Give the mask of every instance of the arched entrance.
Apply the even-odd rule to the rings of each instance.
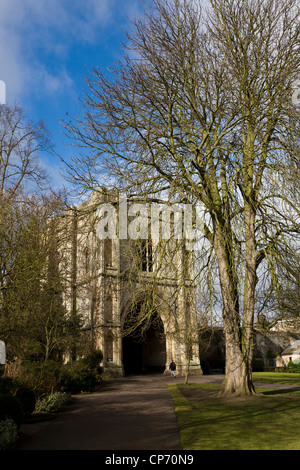
[[[165,369],[166,359],[166,341],[163,323],[159,315],[155,312],[151,317],[151,320],[147,326],[143,323],[132,332],[128,334],[128,320],[125,322],[124,327],[125,335],[122,340],[123,364],[125,375],[148,373],[163,373]],[[131,314],[131,323],[133,317],[138,315],[140,308],[139,304],[135,309],[134,315]]]

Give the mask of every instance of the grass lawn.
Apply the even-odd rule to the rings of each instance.
[[[181,442],[183,450],[300,450],[300,390],[294,390],[292,386],[287,389],[266,388],[256,387],[259,396],[247,398],[221,398],[218,394],[220,386],[212,384],[192,384],[187,385],[181,384],[170,384],[169,389],[174,401],[181,437]],[[290,378],[285,379],[281,374],[280,380],[287,385],[292,381],[292,385],[300,387],[300,377]],[[270,375],[262,379],[258,377],[266,374],[258,374],[254,379],[255,383],[261,380],[267,380],[279,383],[278,379],[272,379]]]
[[[283,373],[259,372],[255,372],[251,375],[253,376],[253,381],[257,383],[264,383],[273,384],[271,383],[290,385],[300,386],[300,374],[292,373],[294,374],[288,373]]]

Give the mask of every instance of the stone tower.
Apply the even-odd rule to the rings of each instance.
[[[168,373],[170,360],[175,359],[178,375],[184,374],[189,363],[189,374],[202,374],[199,358],[197,334],[195,299],[195,290],[192,280],[192,272],[191,253],[186,251],[182,243],[172,239],[162,242],[151,237],[150,224],[150,204],[144,201],[128,200],[115,191],[103,190],[92,194],[91,198],[85,203],[70,209],[66,216],[69,233],[64,249],[64,269],[69,280],[66,299],[68,309],[80,314],[84,319],[84,328],[94,348],[101,349],[104,355],[103,363],[105,374],[111,376],[121,376],[132,373],[155,372]]]

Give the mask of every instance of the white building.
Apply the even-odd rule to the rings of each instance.
[[[298,340],[293,342],[290,346],[284,349],[281,354],[281,358],[283,362],[283,366],[284,364],[286,367],[289,362],[298,363],[300,362],[300,340]]]

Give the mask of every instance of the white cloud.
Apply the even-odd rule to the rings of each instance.
[[[114,38],[125,24],[127,19],[139,11],[143,0],[73,0],[0,0],[0,79],[6,83],[6,100],[9,105],[16,102],[24,108],[27,116],[34,121],[43,119],[50,132],[50,137],[56,152],[68,159],[69,150],[65,149],[64,136],[58,122],[67,113],[77,113],[77,100],[83,86],[82,78],[85,73],[85,64],[90,68],[91,62],[85,62],[85,52],[91,50],[95,52],[95,66],[101,65],[103,49],[107,53]],[[50,173],[55,184],[60,185],[62,181],[59,171],[60,164],[55,157],[49,160],[47,156],[41,156],[44,165]],[[115,43],[112,55],[118,53]]]
[[[71,47],[94,43],[101,28],[112,22],[117,7],[120,11],[120,3],[116,0],[0,0],[0,78],[7,83],[7,96],[9,101],[19,100],[22,93],[26,92],[33,86],[41,93],[51,94],[69,90],[72,80],[64,66],[58,67],[55,71],[43,61],[43,54],[63,63],[67,57]],[[136,3],[137,0],[126,0],[125,9]]]

